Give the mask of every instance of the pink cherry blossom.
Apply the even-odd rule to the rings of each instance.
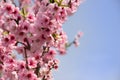
[[[59,61],[56,59],[56,55],[61,54],[61,55],[66,54],[67,50],[67,47],[71,46],[71,44],[78,46],[79,41],[78,41],[82,34],[81,32],[76,35],[74,40],[70,44],[68,41],[67,35],[64,31],[62,27],[64,23],[68,18],[72,14],[76,11],[81,2],[81,0],[1,0],[0,3],[0,80],[53,80],[52,71],[54,69],[58,69],[59,65]]]

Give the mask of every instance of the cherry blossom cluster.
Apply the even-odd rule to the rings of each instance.
[[[63,30],[62,26],[69,16],[71,16],[77,9],[81,2],[81,0],[1,0],[0,3],[0,80],[52,80],[52,73],[51,71],[58,68],[59,61],[54,57],[58,54],[65,54],[66,52],[66,48],[70,46],[72,44],[78,45],[78,38],[80,38],[81,34],[82,33],[78,33],[73,42],[71,43],[68,42],[66,33]]]

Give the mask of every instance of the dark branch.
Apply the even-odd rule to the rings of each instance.
[[[40,69],[40,63],[38,61],[37,66],[35,72],[35,73],[37,76],[38,78],[40,75],[39,71]]]
[[[27,55],[26,48],[24,47],[25,56],[26,64],[26,69],[30,70],[29,69],[28,64]]]
[[[6,0],[3,1],[6,2]]]

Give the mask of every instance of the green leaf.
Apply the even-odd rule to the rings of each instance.
[[[52,34],[52,35],[54,39],[59,39],[60,38],[59,34],[55,33]]]
[[[66,49],[70,47],[73,43],[73,42],[69,43],[66,43],[65,45]]]
[[[56,1],[52,0],[48,0],[51,2],[49,3],[54,3]]]
[[[8,31],[4,31],[2,34],[5,36],[9,34],[9,32]]]
[[[20,14],[25,18],[27,16],[28,12],[27,12],[25,7],[21,9]]]

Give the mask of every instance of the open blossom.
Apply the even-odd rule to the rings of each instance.
[[[80,39],[83,35],[83,32],[78,32],[77,35],[76,35],[74,40],[73,43],[76,47],[78,47],[80,43],[79,42],[79,37]]]
[[[37,61],[35,61],[35,58],[28,58],[28,64],[29,68],[36,68],[37,66]]]
[[[0,80],[53,80],[52,74],[52,70],[54,69],[58,69],[59,65],[59,61],[56,59],[56,55],[59,54],[65,54],[66,52],[66,46],[70,46],[71,44],[68,45],[68,41],[67,36],[62,27],[63,24],[67,19],[72,14],[76,11],[78,7],[81,2],[81,0],[1,0],[0,3]],[[78,39],[81,37],[82,33],[78,33],[73,42],[77,47],[78,45]]]

